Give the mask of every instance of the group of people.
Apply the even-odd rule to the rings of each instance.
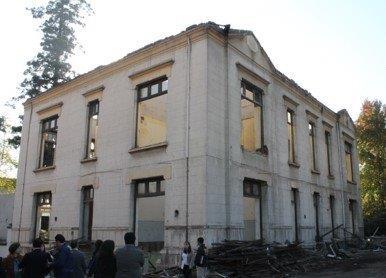
[[[136,278],[142,276],[142,268],[144,264],[144,255],[135,245],[135,237],[134,233],[126,233],[124,236],[125,246],[116,250],[114,241],[110,240],[103,241],[99,240],[95,242],[91,259],[87,266],[85,255],[78,249],[78,241],[71,241],[69,246],[67,243],[64,236],[60,234],[55,236],[55,246],[54,250],[50,252],[46,252],[43,241],[39,238],[35,239],[32,245],[33,247],[31,251],[23,256],[21,256],[21,247],[19,243],[14,243],[9,246],[9,255],[0,262],[0,278],[17,278],[21,277],[32,278],[43,278],[53,273],[54,277],[61,278],[95,277],[96,278]],[[197,267],[197,277],[202,278],[207,277],[207,267],[206,248],[204,243],[204,239],[201,237],[197,239],[198,248],[194,257],[190,242],[185,242],[181,255],[181,271],[184,277],[191,277],[191,272],[193,267]]]

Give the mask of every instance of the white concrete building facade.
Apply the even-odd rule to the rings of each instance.
[[[62,233],[68,239],[80,238],[85,240],[110,239],[122,246],[124,232],[135,231],[139,243],[146,249],[173,253],[187,239],[193,243],[198,236],[203,236],[209,244],[226,239],[263,239],[269,242],[299,241],[310,243],[333,227],[343,225],[348,231],[361,235],[363,228],[360,197],[358,159],[353,121],[344,109],[336,114],[276,69],[252,32],[221,27],[212,22],[189,27],[181,33],[146,46],[109,65],[97,68],[68,82],[42,93],[24,104],[25,110],[13,223],[13,240],[28,244],[36,235],[52,241],[56,233]],[[340,230],[333,235],[343,237]]]

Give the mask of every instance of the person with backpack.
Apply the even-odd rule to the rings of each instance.
[[[206,247],[204,243],[204,239],[201,237],[200,237],[197,239],[198,247],[195,258],[195,264],[197,271],[197,278],[205,278],[208,276],[207,259],[206,251]]]

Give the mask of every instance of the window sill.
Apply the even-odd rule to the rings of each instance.
[[[268,153],[267,152],[262,150],[263,149],[259,149],[255,151],[244,149],[242,146],[241,148],[242,152],[253,154],[257,154],[261,156],[268,157]]]
[[[320,175],[320,172],[317,170],[312,169],[311,172],[313,174]]]
[[[168,144],[167,142],[161,142],[163,143],[159,143],[147,146],[141,147],[136,147],[129,150],[129,152],[130,154],[144,151],[151,150],[159,148],[165,148],[169,145]]]
[[[85,158],[80,161],[80,163],[83,163],[81,164],[86,163],[93,162],[97,161],[97,157],[93,157],[95,158]]]
[[[347,184],[356,185],[358,184],[354,181],[348,181],[347,179]]]
[[[35,173],[46,171],[51,170],[53,170],[57,167],[55,166],[49,166],[45,167],[41,167],[34,170],[32,171]]]
[[[334,175],[328,175],[328,179],[332,180],[335,179]]]
[[[300,165],[296,162],[290,162],[289,160],[288,165],[291,167],[296,168],[300,168]]]

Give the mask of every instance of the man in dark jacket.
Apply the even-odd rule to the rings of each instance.
[[[86,266],[85,257],[83,253],[78,249],[78,243],[76,240],[72,240],[70,244],[71,248],[71,252],[73,257],[74,263],[74,267],[73,278],[84,278],[84,277],[86,273]]]
[[[126,233],[124,237],[125,245],[124,247],[118,249],[115,254],[117,263],[117,269],[116,278],[124,278],[128,277],[133,278],[138,278],[142,277],[142,268],[144,264],[144,257],[142,251],[135,247],[135,241],[136,239],[134,233]]]
[[[55,277],[58,278],[72,278],[73,273],[74,269],[74,262],[73,257],[71,253],[71,251],[67,244],[65,243],[65,239],[63,235],[59,234],[55,236],[55,246],[57,250],[57,252],[54,256],[54,260],[51,266],[54,272]]]
[[[207,267],[207,259],[206,250],[205,252],[206,247],[204,243],[204,239],[201,237],[200,236],[197,240],[198,246],[197,252],[195,258],[195,263],[197,270],[197,278],[206,278],[208,274]]]
[[[42,250],[43,245],[43,241],[39,238],[33,240],[33,250],[25,255],[20,263],[19,268],[23,269],[23,273],[24,277],[44,278],[48,271],[49,254]]]

